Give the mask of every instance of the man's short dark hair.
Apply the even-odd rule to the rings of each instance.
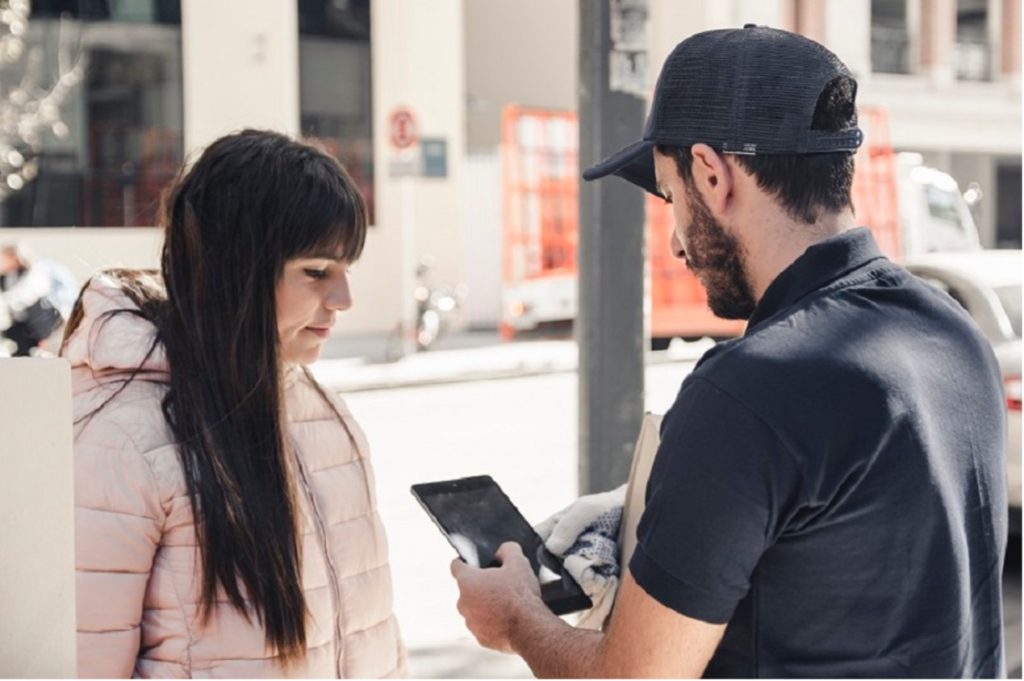
[[[759,187],[775,197],[791,217],[810,225],[815,224],[821,212],[838,212],[848,207],[852,209],[851,188],[854,172],[854,154],[847,152],[833,153],[736,155],[735,160],[756,178]],[[813,117],[812,130],[841,131],[858,125],[855,103],[856,84],[850,77],[840,76],[828,83],[819,97]],[[680,175],[688,187],[693,188],[692,165],[693,158],[690,148],[659,146],[658,151],[675,158]]]

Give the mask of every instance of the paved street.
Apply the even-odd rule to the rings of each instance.
[[[479,650],[466,631],[455,609],[456,588],[447,570],[454,553],[409,493],[412,483],[485,473],[494,476],[531,522],[536,522],[570,502],[576,496],[576,374],[570,372],[532,377],[360,392],[345,397],[368,435],[374,454],[380,508],[390,537],[397,612],[410,653],[410,672],[414,677],[483,678],[529,677],[529,669],[517,658]],[[662,412],[672,403],[680,382],[693,363],[681,362],[647,368],[647,409]],[[1007,576],[1008,671],[1020,676],[1020,560]]]
[[[516,658],[478,650],[454,608],[457,591],[447,569],[455,554],[408,491],[412,483],[485,473],[493,476],[531,522],[537,522],[572,501],[576,495],[576,378],[573,372],[536,377],[354,393],[346,398],[373,446],[379,503],[391,543],[397,612],[411,655],[411,674],[426,677],[530,677],[528,669]],[[689,364],[653,366],[648,372],[648,409],[664,411],[671,402]]]

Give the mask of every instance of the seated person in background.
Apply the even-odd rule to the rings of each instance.
[[[43,347],[45,342],[65,321],[77,291],[77,284],[67,268],[52,260],[36,258],[25,244],[7,244],[0,247],[0,334],[6,339],[10,354],[14,356],[28,356]]]

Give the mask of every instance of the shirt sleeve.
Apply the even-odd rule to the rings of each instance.
[[[690,378],[663,420],[661,443],[654,462],[646,494],[646,505],[638,526],[638,544],[629,566],[635,580],[648,594],[667,607],[689,617],[716,624],[727,623],[750,588],[751,577],[763,553],[777,538],[791,509],[796,507],[801,471],[775,431],[742,404],[703,378]]]

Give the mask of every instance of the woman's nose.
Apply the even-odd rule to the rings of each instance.
[[[329,291],[325,304],[327,308],[333,311],[346,311],[352,307],[352,296],[347,273],[342,273],[335,284]]]

